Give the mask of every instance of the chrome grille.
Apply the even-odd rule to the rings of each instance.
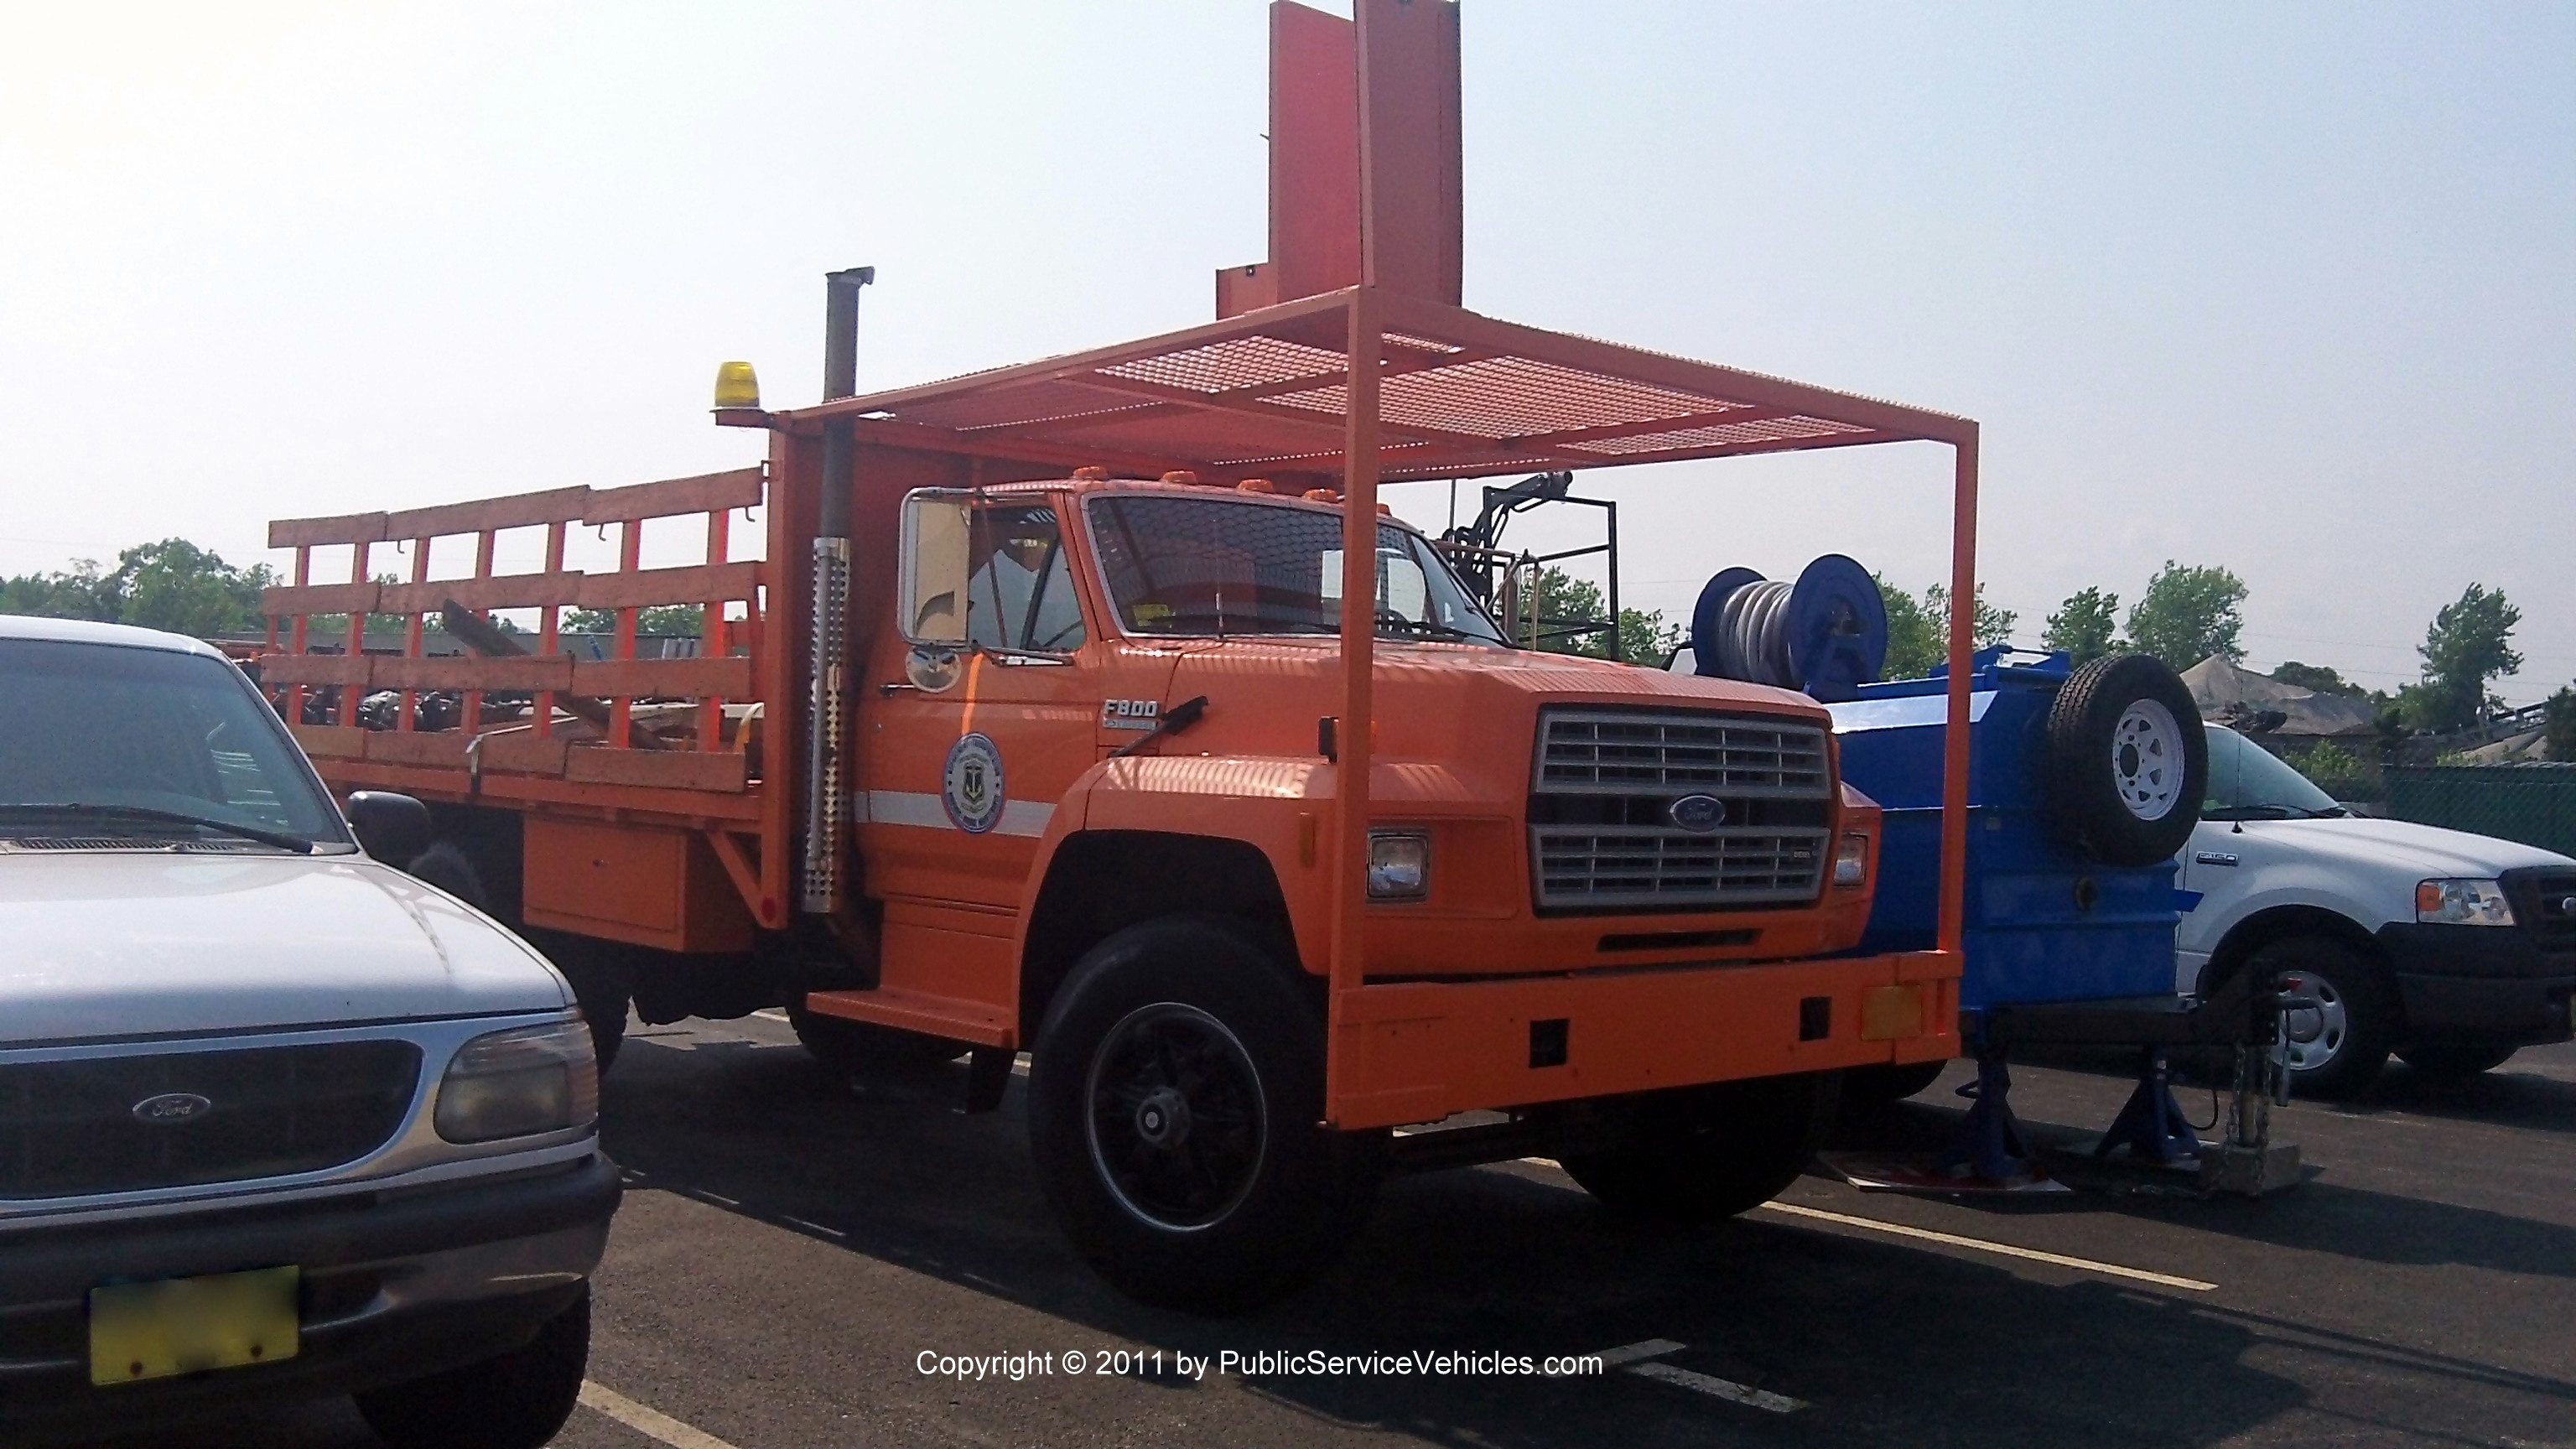
[[[1540,901],[1555,907],[1669,906],[1694,901],[1752,904],[1805,901],[1814,895],[1826,832],[1739,832],[1623,831],[1612,833],[1544,828],[1535,831]]]
[[[422,1051],[408,1040],[366,1040],[308,1045],[151,1053],[0,1065],[0,1198],[37,1199],[248,1180],[323,1170],[356,1160],[390,1140],[406,1118],[420,1078]],[[186,1094],[204,1102],[201,1120],[147,1122],[138,1115],[139,1105],[167,1094]]]
[[[1561,911],[1716,909],[1809,902],[1820,892],[1829,845],[1833,787],[1824,729],[1802,723],[1697,712],[1569,708],[1541,713],[1529,811],[1534,896],[1538,909]],[[1709,796],[1721,803],[1715,828],[1692,831],[1672,822],[1671,805],[1686,796]]]
[[[1570,792],[1677,796],[1701,793],[1724,797],[1813,796],[1830,792],[1824,731],[1815,726],[1699,714],[1553,709],[1543,715],[1533,789],[1540,793]]]

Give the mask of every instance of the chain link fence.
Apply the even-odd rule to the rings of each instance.
[[[2576,762],[2482,766],[2388,766],[2388,813],[2391,817],[2512,840],[2576,856]]]

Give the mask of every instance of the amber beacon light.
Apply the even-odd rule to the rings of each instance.
[[[715,380],[713,406],[717,409],[756,409],[760,407],[758,382],[752,364],[747,361],[734,360],[721,363]]]

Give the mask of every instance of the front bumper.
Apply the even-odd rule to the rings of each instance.
[[[145,1429],[248,1402],[272,1403],[343,1393],[409,1380],[506,1352],[577,1300],[602,1254],[622,1189],[615,1165],[595,1155],[581,1162],[499,1181],[396,1193],[362,1192],[268,1209],[216,1208],[186,1217],[32,1230],[0,1237],[0,1427],[50,1430]],[[288,1264],[302,1269],[302,1326],[297,1356],[274,1363],[102,1388],[89,1383],[86,1316],[89,1290],[103,1283],[182,1277]]]
[[[2409,1039],[2421,1041],[2457,1040],[2522,1045],[2569,1040],[2571,1033],[2571,998],[2576,998],[2576,952],[2548,950],[2520,928],[2399,922],[2386,925],[2376,934],[2397,982]]]

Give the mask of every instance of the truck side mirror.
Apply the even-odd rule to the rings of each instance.
[[[971,494],[954,490],[922,489],[906,495],[901,510],[899,578],[897,596],[900,630],[909,643],[962,649],[968,638],[967,602],[970,572]]]
[[[404,868],[430,844],[435,834],[432,819],[424,803],[409,795],[381,791],[357,791],[349,797],[345,814],[359,843],[372,858]]]

